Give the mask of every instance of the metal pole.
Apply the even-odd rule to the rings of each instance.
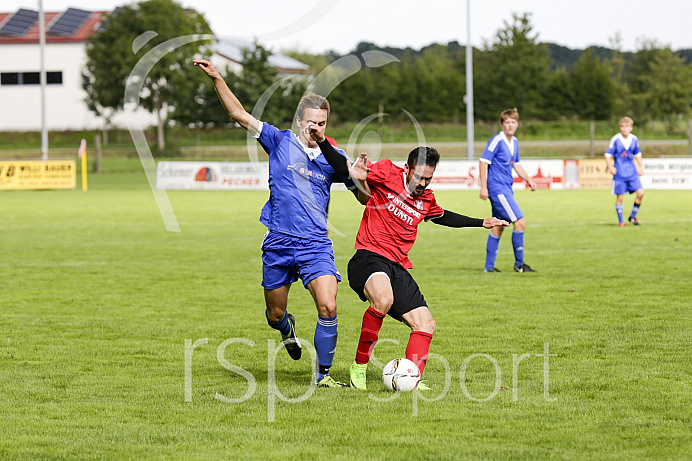
[[[38,0],[39,10],[39,20],[40,64],[40,72],[39,72],[41,92],[41,150],[42,160],[48,160],[48,136],[46,122],[46,109],[45,104],[46,82],[46,78],[44,60],[45,36],[45,21],[42,0]]]
[[[474,160],[474,135],[473,94],[473,75],[472,56],[473,48],[471,42],[471,11],[470,6],[471,0],[467,0],[467,32],[466,55],[466,97],[465,97],[467,116],[467,159]]]

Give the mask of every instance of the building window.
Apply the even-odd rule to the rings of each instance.
[[[18,85],[19,83],[19,73],[15,72],[11,72],[13,73],[0,73],[0,85]]]
[[[62,84],[62,72],[56,71],[51,71],[47,72],[47,78],[46,80],[47,84]]]
[[[7,85],[36,85],[40,84],[39,72],[2,72],[0,75],[0,85],[4,86]],[[46,84],[53,84],[62,85],[62,71],[50,71],[46,73]]]
[[[40,84],[40,77],[39,72],[25,72],[21,74],[22,78],[22,80],[20,84],[29,85],[36,85]]]

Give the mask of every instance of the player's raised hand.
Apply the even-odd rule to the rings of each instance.
[[[368,172],[371,170],[368,166],[367,153],[363,152],[357,160],[353,163],[349,169],[349,173],[352,179],[363,181],[367,180]]]
[[[222,78],[218,72],[210,61],[202,59],[196,59],[192,61],[194,65],[202,69],[209,77],[213,79],[218,78]]]
[[[487,218],[483,220],[483,227],[489,229],[495,227],[501,226],[504,227],[508,227],[510,223],[504,220],[494,217],[490,218]]]
[[[309,135],[311,139],[318,143],[324,142],[323,141],[327,138],[322,134],[321,134],[315,126],[311,124],[308,128]]]

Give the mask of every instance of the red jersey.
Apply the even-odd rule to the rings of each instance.
[[[420,197],[413,197],[407,192],[405,170],[395,165],[388,159],[383,159],[371,165],[367,179],[372,195],[366,206],[356,239],[355,250],[364,249],[378,254],[401,264],[404,268],[409,269],[413,267],[408,257],[408,253],[415,242],[418,225],[423,221],[442,216],[444,211],[436,202],[433,191],[426,189]]]

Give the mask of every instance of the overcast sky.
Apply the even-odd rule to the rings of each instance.
[[[305,0],[294,2],[283,0],[178,0],[183,6],[193,8],[204,14],[216,35],[241,37],[251,40],[256,37],[263,45],[273,50],[295,49],[313,53],[320,53],[331,50],[344,54],[352,50],[359,42],[366,41],[384,46],[420,48],[431,43],[459,42],[465,45],[467,37],[467,0]],[[636,51],[642,39],[654,40],[661,45],[668,45],[674,50],[692,48],[692,0],[471,0],[471,43],[479,48],[485,40],[492,41],[506,21],[510,21],[513,13],[531,13],[531,23],[540,41],[555,43],[575,49],[582,49],[592,45],[611,47],[613,37],[620,34],[622,51]],[[69,7],[91,10],[112,11],[116,6],[132,3],[118,0],[43,0],[44,11],[63,11]],[[38,0],[1,0],[0,12],[13,12],[20,8],[38,10]]]

